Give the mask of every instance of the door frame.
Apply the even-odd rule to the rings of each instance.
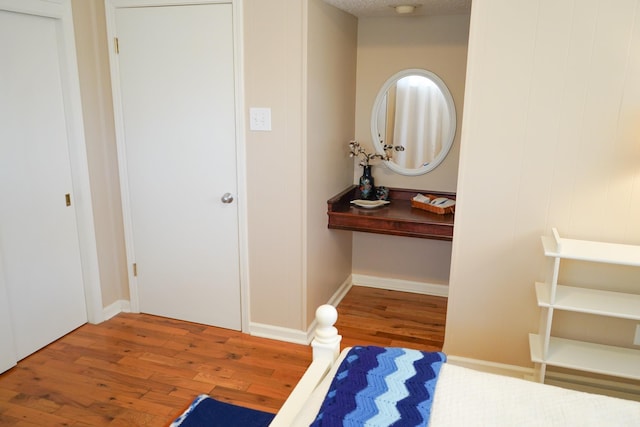
[[[54,2],[45,0],[0,0],[0,9],[8,11],[51,18],[55,19],[59,37],[58,41],[65,114],[71,172],[72,186],[74,199],[73,204],[76,216],[83,282],[83,287],[88,321],[95,324],[104,320],[98,258],[86,146],[80,90],[72,15],[71,0],[58,0]]]
[[[241,310],[241,331],[249,333],[249,318],[248,229],[246,195],[246,151],[244,125],[244,96],[243,49],[242,0],[105,0],[106,21],[114,114],[124,226],[131,311],[138,313],[140,309],[137,279],[134,274],[134,256],[133,231],[128,180],[121,91],[118,56],[116,52],[115,40],[117,33],[115,14],[118,8],[215,4],[228,4],[232,5],[235,93],[236,169],[238,220],[239,266]]]

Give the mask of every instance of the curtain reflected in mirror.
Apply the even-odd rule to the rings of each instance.
[[[443,82],[433,74],[425,70],[406,70],[389,79],[379,94],[372,116],[372,132],[377,150],[387,144],[404,147],[404,151],[395,152],[387,165],[396,172],[408,175],[417,175],[433,169],[444,159],[453,141],[456,124],[455,110],[451,96]]]

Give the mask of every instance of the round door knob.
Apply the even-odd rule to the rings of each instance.
[[[234,199],[232,195],[229,193],[225,193],[221,198],[221,200],[222,202],[227,204],[232,203]]]

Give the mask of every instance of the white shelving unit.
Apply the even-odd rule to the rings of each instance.
[[[555,310],[575,312],[640,321],[640,294],[613,292],[606,289],[589,289],[558,284],[560,261],[566,259],[640,267],[640,246],[589,241],[561,238],[554,227],[553,237],[543,236],[542,240],[545,256],[553,258],[553,269],[550,283],[536,283],[535,287],[538,304],[542,309],[540,334],[529,334],[531,360],[538,365],[538,380],[543,383],[547,366],[554,366],[631,379],[640,380],[640,350],[566,339],[551,336],[551,329]]]

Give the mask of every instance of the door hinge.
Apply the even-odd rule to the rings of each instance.
[[[65,194],[65,203],[67,207],[71,206],[71,200],[70,193],[66,193],[68,194]]]
[[[114,45],[115,53],[118,54],[119,54],[119,41],[118,37],[114,37]]]
[[[134,277],[137,277],[137,263],[133,263],[133,273]]]

